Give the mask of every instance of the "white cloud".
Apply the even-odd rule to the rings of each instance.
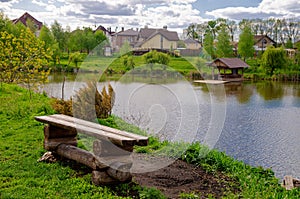
[[[48,26],[56,20],[64,26],[69,25],[73,29],[79,27],[96,25],[102,25],[106,27],[118,27],[125,26],[125,28],[139,28],[146,25],[159,28],[166,25],[171,29],[179,31],[192,23],[199,23],[206,20],[200,17],[200,11],[192,7],[197,0],[108,0],[33,0],[29,1],[25,0],[0,0],[0,7],[8,17],[12,19],[21,16],[26,10],[40,21],[45,22]],[[215,10],[205,13],[212,17],[219,18],[219,17],[239,20],[245,18],[257,18],[278,17],[300,17],[300,4],[299,0],[264,0],[256,7],[229,7]],[[215,0],[210,3],[216,3],[219,1]]]
[[[229,7],[221,9],[214,10],[210,12],[206,12],[207,15],[213,16],[216,18],[227,18],[234,19],[238,20],[248,18],[263,18],[276,17],[280,18],[285,17],[285,18],[292,17],[300,17],[300,4],[299,0],[262,0],[258,7]]]

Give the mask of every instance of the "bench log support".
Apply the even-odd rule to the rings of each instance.
[[[49,116],[43,116],[35,117],[36,120],[45,123],[44,132],[44,148],[49,151],[53,151],[61,156],[75,161],[85,165],[93,169],[92,174],[92,182],[96,185],[105,185],[131,181],[132,177],[130,171],[132,164],[131,155],[134,145],[146,146],[148,143],[148,137],[141,136],[101,125],[65,115],[51,115]],[[93,153],[79,148],[77,146],[77,131],[79,132],[97,138],[93,143]]]

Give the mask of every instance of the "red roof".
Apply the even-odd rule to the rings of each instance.
[[[38,31],[39,30],[42,28],[43,24],[43,23],[39,21],[30,15],[29,13],[25,12],[21,17],[13,20],[11,21],[15,24],[17,24],[19,22],[23,23],[26,27],[27,25],[27,20],[31,20],[37,27]]]

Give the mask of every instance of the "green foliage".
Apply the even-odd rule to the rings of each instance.
[[[211,56],[212,59],[215,59],[216,58],[216,54],[214,44],[214,38],[211,32],[206,32],[204,39],[203,45],[204,49],[207,53],[207,54]]]
[[[245,26],[242,31],[242,32],[239,37],[238,50],[238,54],[242,56],[244,59],[245,60],[246,58],[253,57],[255,50],[253,46],[254,44],[254,37],[252,33],[251,28],[249,26]]]
[[[97,47],[98,54],[100,51],[98,44],[103,44],[103,43],[106,39],[106,37],[103,33],[102,31],[96,31],[95,34],[91,28],[84,28],[83,30],[78,28],[76,30],[70,33],[69,34],[69,38],[67,44],[68,48],[73,52],[76,51],[85,52],[89,54],[93,49]],[[100,45],[100,47],[104,47],[101,45]]]
[[[132,70],[130,69],[134,69],[135,65],[134,61],[132,56],[125,55],[121,58],[123,59],[123,64],[127,71]]]
[[[19,38],[5,31],[0,33],[0,58],[1,56],[0,65],[0,81],[10,83],[23,83],[30,90],[37,87],[40,83],[44,83],[47,79],[50,72],[51,71],[43,68],[46,66],[51,55],[50,52],[46,51],[44,47],[44,42],[39,40],[31,33],[29,29],[22,29]]]
[[[132,49],[132,47],[131,47],[129,42],[127,41],[125,41],[121,47],[120,50],[120,52],[119,52],[121,56],[126,54],[130,52]]]
[[[56,41],[51,31],[45,26],[43,26],[40,32],[39,39],[45,43],[45,50],[51,51],[52,57],[52,59],[54,63],[55,66],[57,62],[60,62],[61,51],[59,47],[59,43],[57,42]]]
[[[228,57],[232,57],[233,55],[233,46],[231,44],[231,39],[229,34],[225,27],[226,26],[222,26],[220,31],[219,32],[217,37],[216,52],[217,57],[221,58]]]
[[[69,58],[69,62],[68,66],[71,62],[74,63],[77,70],[78,72],[79,68],[78,63],[83,61],[83,55],[79,52],[75,52],[71,54]]]
[[[170,56],[167,54],[160,52],[155,51],[157,50],[151,50],[151,51],[143,55],[143,57],[146,63],[151,65],[151,66],[156,63],[161,64],[167,66],[170,61]]]
[[[293,43],[291,39],[288,39],[285,45],[285,48],[292,49],[293,47]]]
[[[272,76],[274,73],[276,69],[284,68],[284,67],[286,63],[286,56],[285,52],[283,48],[276,48],[272,46],[268,46],[262,57],[262,63],[261,61],[262,66],[265,70],[266,74]]]
[[[139,191],[139,195],[140,199],[166,199],[166,197],[158,190],[154,188],[143,188],[143,189]]]
[[[67,45],[68,36],[68,32],[65,32],[62,27],[60,23],[59,23],[55,20],[53,24],[51,24],[51,32],[56,42],[58,42],[59,50],[63,52],[66,49]]]

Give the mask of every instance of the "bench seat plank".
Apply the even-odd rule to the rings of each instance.
[[[90,127],[115,134],[135,139],[136,141],[135,145],[144,146],[148,145],[148,137],[143,136],[116,129],[102,125],[88,121],[72,117],[65,115],[59,114],[51,115],[51,117],[52,117],[63,120]]]
[[[98,129],[72,122],[68,121],[61,120],[54,117],[48,116],[38,116],[34,118],[40,122],[55,126],[68,130],[76,130],[84,134],[94,137],[98,139],[102,139],[109,140],[115,144],[121,146],[132,146],[134,145],[136,141],[135,139],[115,134]]]

